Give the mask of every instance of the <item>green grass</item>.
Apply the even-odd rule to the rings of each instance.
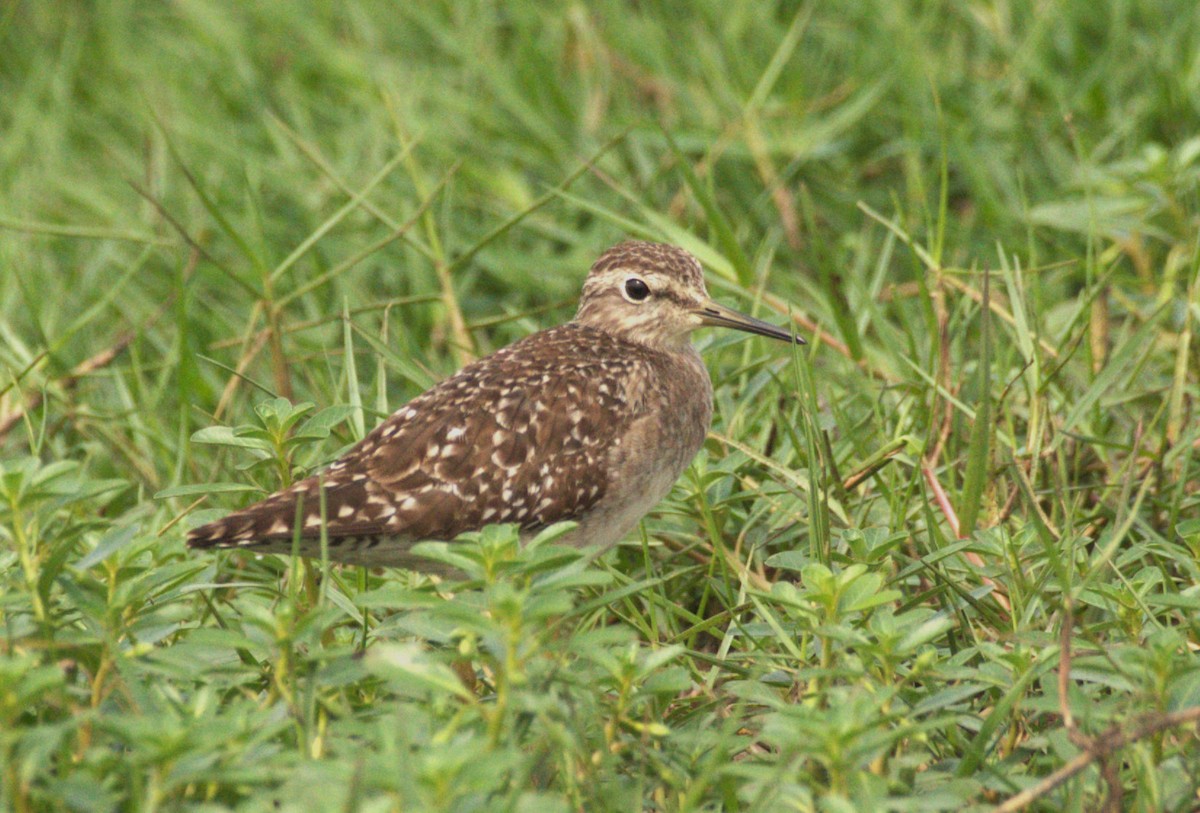
[[[1200,705],[1200,239],[1200,11],[1192,0],[737,3],[230,3],[106,1],[0,6],[0,763],[0,808],[11,810],[989,810],[1084,754],[1090,736],[1119,749],[1029,802],[1034,811],[1193,810],[1200,799],[1200,746],[1194,725],[1164,725]],[[594,561],[546,541],[519,551],[505,528],[428,555],[455,558],[470,580],[436,589],[424,577],[185,550],[184,531],[324,463],[395,407],[470,359],[569,316],[585,270],[600,251],[628,235],[681,243],[703,259],[714,296],[808,335],[805,349],[710,332],[698,336],[717,388],[713,436],[671,495],[626,544]]]

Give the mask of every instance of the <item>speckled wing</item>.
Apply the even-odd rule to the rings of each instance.
[[[589,345],[612,340],[595,330],[571,324],[535,334],[467,367],[401,408],[325,471],[220,520],[192,530],[187,541],[190,547],[245,547],[266,552],[290,552],[299,516],[302,555],[312,555],[321,531],[321,489],[331,559],[364,562],[355,551],[363,545],[397,548],[394,563],[408,563],[405,542],[448,539],[491,523],[513,522],[530,529],[578,517],[602,499],[607,488],[605,460],[638,412],[621,383],[637,359],[599,361]],[[394,560],[381,549],[370,560],[387,563]]]

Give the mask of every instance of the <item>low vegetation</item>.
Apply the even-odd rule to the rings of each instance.
[[[10,3],[0,9],[0,675],[0,809],[17,810],[987,811],[1195,810],[1200,793],[1200,351],[1200,207],[1200,10],[1185,0],[798,3],[726,2],[213,4],[109,1],[76,4]],[[321,466],[399,405],[467,361],[568,317],[588,264],[625,236],[680,243],[704,260],[715,297],[807,335],[803,349],[711,331],[697,336],[717,387],[709,442],[670,496],[626,543],[603,555],[556,546],[554,529],[522,549],[508,527],[423,551],[462,570],[461,580],[184,549],[184,531]]]

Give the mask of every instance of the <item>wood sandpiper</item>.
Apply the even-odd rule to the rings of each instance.
[[[269,553],[291,554],[296,537],[300,556],[320,557],[322,522],[331,561],[437,570],[437,566],[408,552],[418,540],[447,540],[492,523],[515,523],[525,535],[562,520],[578,523],[563,541],[579,545],[614,545],[665,496],[702,445],[713,413],[711,378],[688,337],[696,327],[724,326],[789,342],[805,343],[788,331],[717,304],[708,297],[700,263],[681,247],[629,240],[605,252],[589,271],[574,321],[529,336],[467,366],[403,406],[325,470],[226,517],[190,531],[187,544],[195,548],[237,548]]]

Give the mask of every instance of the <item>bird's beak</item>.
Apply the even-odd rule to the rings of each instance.
[[[760,320],[708,300],[693,312],[700,318],[701,325],[726,327],[791,343],[807,344],[803,338],[775,325]]]

